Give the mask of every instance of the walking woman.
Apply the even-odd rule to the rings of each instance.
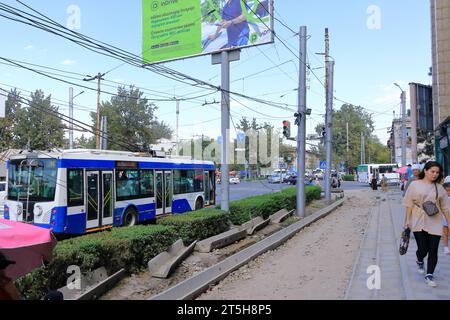
[[[418,270],[421,274],[425,274],[424,265],[424,259],[428,254],[427,267],[425,281],[429,286],[433,287],[437,286],[433,276],[438,260],[438,250],[440,241],[443,231],[442,215],[438,213],[430,216],[424,209],[423,204],[431,202],[435,204],[439,210],[445,217],[447,221],[450,221],[449,213],[450,207],[450,201],[444,188],[439,183],[443,177],[443,171],[442,167],[438,162],[430,161],[425,165],[424,169],[420,174],[418,180],[412,182],[408,188],[402,204],[406,207],[406,227],[411,229],[416,240],[418,249],[416,253],[417,259]]]

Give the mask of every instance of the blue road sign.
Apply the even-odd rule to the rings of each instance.
[[[320,169],[326,169],[327,165],[326,166],[326,161],[320,161]]]
[[[240,142],[245,142],[245,134],[243,133],[238,133],[237,136],[237,141]]]

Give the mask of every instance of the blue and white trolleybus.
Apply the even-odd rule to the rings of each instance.
[[[7,196],[4,207],[5,219],[29,223],[51,229],[58,234],[81,234],[117,226],[131,226],[141,222],[154,219],[156,216],[171,213],[181,213],[215,204],[215,166],[213,162],[168,158],[157,158],[126,152],[95,150],[59,150],[48,152],[27,152],[11,157],[7,164]]]

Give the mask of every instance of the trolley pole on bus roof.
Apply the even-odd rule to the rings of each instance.
[[[221,130],[222,134],[221,155],[221,210],[229,212],[229,146],[230,110],[230,62],[240,60],[240,50],[236,50],[228,51],[226,50],[212,55],[212,65],[221,64],[221,89],[222,93],[221,108]]]
[[[307,26],[301,26],[299,36],[300,44],[299,67],[299,78],[298,101],[298,111],[296,124],[298,125],[297,152],[297,172],[296,195],[296,212],[298,216],[305,217],[305,186],[304,182],[305,172],[306,137],[306,80],[307,34]]]

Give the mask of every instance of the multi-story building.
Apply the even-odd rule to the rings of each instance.
[[[403,166],[414,163],[412,156],[411,147],[411,120],[408,116],[406,123],[405,122],[406,128],[406,164],[402,163],[402,118],[395,118],[392,123],[391,134],[390,138],[388,142],[388,145],[391,151],[391,163],[395,163],[399,164]]]
[[[434,139],[432,139],[434,134],[433,111],[433,93],[432,86],[415,83],[410,83],[410,99],[411,121],[411,146],[412,158],[414,162],[420,162],[429,159],[434,156]]]
[[[445,175],[450,173],[450,85],[450,1],[446,0],[431,0],[432,51],[433,63],[433,101],[435,140],[435,145],[436,159],[445,165]]]

